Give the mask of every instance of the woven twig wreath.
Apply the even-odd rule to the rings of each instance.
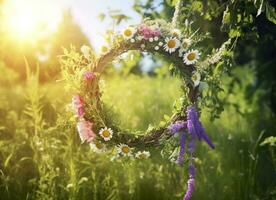
[[[202,82],[212,71],[209,67],[220,61],[226,48],[226,42],[220,49],[204,59],[201,58],[201,54],[197,44],[199,40],[196,36],[195,32],[191,32],[190,28],[187,24],[182,30],[175,28],[175,23],[168,23],[162,20],[144,20],[141,24],[130,26],[125,29],[120,33],[112,36],[108,47],[102,47],[100,56],[96,56],[89,47],[85,46],[81,47],[82,55],[66,51],[62,60],[63,72],[64,78],[68,80],[76,93],[73,97],[72,102],[73,109],[77,118],[77,127],[80,138],[82,142],[88,142],[93,150],[97,152],[111,152],[113,158],[126,157],[141,159],[149,158],[150,154],[147,148],[162,145],[172,138],[177,138],[179,150],[176,162],[179,164],[183,163],[183,158],[186,150],[189,167],[189,177],[187,190],[184,199],[190,199],[194,186],[195,169],[193,162],[196,140],[204,140],[211,148],[215,147],[207,135],[199,119],[198,110],[198,101],[201,97],[200,86]],[[131,50],[137,50],[142,52],[157,53],[173,64],[171,68],[172,74],[178,76],[183,82],[183,95],[186,99],[181,105],[177,112],[170,118],[164,126],[150,129],[147,133],[140,135],[135,134],[122,130],[114,124],[105,113],[105,106],[101,100],[102,92],[100,88],[100,83],[102,75],[107,67],[122,54]]]
[[[194,50],[190,49],[192,41],[187,37],[183,37],[178,29],[168,30],[169,24],[162,25],[155,21],[148,21],[144,23],[136,26],[131,26],[123,30],[122,34],[115,36],[116,43],[110,49],[107,47],[103,47],[101,55],[93,64],[93,70],[84,73],[88,87],[92,87],[90,92],[82,96],[74,96],[73,101],[73,105],[76,110],[76,113],[81,120],[83,124],[87,121],[98,121],[103,123],[95,126],[104,127],[104,130],[100,131],[100,139],[104,141],[109,141],[109,143],[123,143],[132,146],[146,146],[159,145],[160,138],[172,136],[167,126],[178,121],[186,120],[186,112],[180,112],[174,115],[171,119],[165,126],[151,130],[147,134],[139,136],[130,133],[126,133],[114,125],[105,126],[105,125],[109,123],[104,121],[105,117],[98,113],[91,113],[94,110],[103,111],[103,105],[100,99],[101,93],[97,88],[101,75],[107,66],[119,56],[128,51],[135,50],[144,51],[161,54],[167,60],[173,64],[183,82],[188,89],[188,97],[190,101],[190,105],[194,104],[197,98],[199,76],[194,65],[198,59],[200,54],[198,50]],[[95,102],[91,105],[83,99],[86,95],[86,99],[94,99]],[[188,109],[184,104],[181,111]],[[91,138],[81,137],[83,141]],[[87,49],[87,57],[89,60],[89,50]],[[99,120],[94,119],[99,117],[103,118]],[[90,108],[87,106],[96,106]]]

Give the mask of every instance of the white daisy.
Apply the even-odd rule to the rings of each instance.
[[[131,38],[130,41],[132,43],[136,42],[135,41],[135,39]]]
[[[160,41],[158,44],[160,47],[163,46],[163,42]]]
[[[155,40],[153,38],[149,38],[149,42],[153,42]]]
[[[106,147],[105,144],[102,143],[98,141],[94,141],[96,142],[92,142],[89,144],[91,149],[95,152],[97,153],[101,153],[106,151]]]
[[[188,50],[188,49],[190,46],[192,42],[191,39],[185,38],[184,40],[183,38],[180,48],[183,49],[184,51]]]
[[[178,39],[181,35],[181,31],[178,29],[173,29],[170,31],[171,33],[174,37],[178,37]]]
[[[171,38],[166,38],[165,40],[166,44],[165,42],[164,47],[165,51],[169,52],[170,53],[175,52],[176,50],[180,45],[180,41],[174,37],[169,37]]]
[[[194,84],[194,87],[197,87],[200,83],[201,77],[200,73],[199,73],[195,71],[194,73],[193,71],[193,74],[191,78]]]
[[[159,46],[155,46],[154,48],[156,51],[159,50]]]
[[[184,63],[188,65],[192,65],[196,63],[199,58],[200,53],[199,52],[198,50],[192,50],[188,51],[188,52],[184,54]]]
[[[141,44],[141,49],[144,49],[145,48],[145,44]]]
[[[119,144],[121,145],[117,146],[117,153],[121,155],[126,157],[127,156],[132,156],[132,150],[128,145],[124,144]]]
[[[133,37],[136,32],[136,31],[133,27],[129,27],[127,28],[122,31],[123,38],[124,37],[126,39],[131,39]]]
[[[146,159],[150,157],[150,152],[148,151],[138,151],[135,156],[136,158],[141,159]]]
[[[158,41],[159,38],[156,36],[154,37],[154,41]]]
[[[104,45],[102,46],[101,46],[100,50],[100,54],[103,55],[105,55],[109,50],[110,49],[106,46]]]
[[[180,46],[179,53],[179,57],[181,57],[185,54],[183,53],[186,52],[190,46],[191,44],[191,40],[186,38],[185,40],[184,38]]]
[[[105,140],[103,141],[108,141],[112,138],[113,134],[113,132],[111,128],[102,128],[99,133],[99,135]]]

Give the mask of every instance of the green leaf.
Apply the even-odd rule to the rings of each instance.
[[[228,6],[227,8],[223,13],[223,18],[222,23],[225,24],[229,24],[230,22],[230,14]]]
[[[276,23],[276,12],[274,7],[272,7],[267,1],[266,6],[266,15],[267,19],[274,23],[275,25]]]
[[[178,0],[166,0],[166,3],[170,6],[175,6],[176,5]]]
[[[6,168],[7,168],[13,155],[13,152],[11,153],[10,154],[6,159],[3,165],[5,169]]]
[[[229,33],[229,37],[232,38],[239,37],[241,34],[239,30],[235,29],[231,29]]]
[[[261,146],[268,145],[272,146],[276,146],[276,137],[272,136],[265,138],[265,140],[259,145]]]

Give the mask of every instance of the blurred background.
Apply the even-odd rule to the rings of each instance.
[[[96,53],[106,42],[106,33],[119,31],[130,24],[138,23],[144,18],[172,20],[175,0],[39,0],[0,0],[0,199],[130,199],[157,200],[181,199],[186,189],[187,166],[178,167],[160,154],[160,149],[151,149],[152,158],[146,161],[112,162],[103,155],[98,156],[89,149],[88,145],[81,145],[73,122],[72,113],[66,111],[71,100],[71,95],[64,92],[63,83],[60,79],[60,66],[58,57],[63,54],[63,49],[75,46],[78,51],[83,44],[90,46]],[[211,120],[209,112],[203,112],[201,118],[217,149],[211,152],[205,144],[198,145],[196,164],[197,169],[196,188],[193,199],[232,200],[251,199],[255,200],[276,199],[276,117],[276,2],[272,0],[208,0],[183,0],[183,5],[181,9],[180,24],[184,24],[186,19],[193,22],[194,28],[210,34],[212,38],[206,43],[206,49],[216,49],[229,38],[238,38],[233,49],[233,62],[228,75],[223,80],[224,91],[220,100],[224,107],[219,118]],[[145,131],[150,124],[158,125],[172,113],[174,100],[181,95],[179,80],[171,77],[168,70],[169,64],[159,57],[141,53],[133,53],[126,56],[119,66],[115,65],[105,73],[105,91],[103,99],[106,103],[111,103],[114,109],[114,117],[124,128]]]

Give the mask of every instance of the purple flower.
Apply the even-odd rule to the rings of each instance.
[[[201,134],[201,136],[209,146],[213,149],[216,147],[214,145],[206,133],[205,129],[204,128],[201,123],[201,122],[198,121],[198,129]]]
[[[192,106],[191,106],[187,108],[187,127],[190,134],[195,137],[196,135],[200,141],[202,138],[210,147],[214,149],[215,148],[213,144],[210,139],[206,133],[206,132],[201,123],[199,120],[199,118],[195,108]]]
[[[180,150],[178,156],[177,162],[178,164],[182,164],[183,163],[183,159],[185,152],[185,132],[181,132],[179,138],[180,146]]]
[[[188,145],[188,152],[191,154],[193,154],[195,150],[195,144],[193,136],[192,138],[190,138]]]
[[[170,131],[171,132],[174,134],[178,132],[182,129],[185,129],[187,125],[187,123],[183,121],[179,121],[175,122],[176,123],[170,125],[168,128]]]
[[[194,178],[190,178],[187,182],[188,188],[187,186],[187,190],[183,199],[184,200],[190,200],[192,196],[193,190],[194,192],[195,184],[195,180]]]
[[[196,170],[193,164],[190,164],[188,168],[189,176],[191,178],[195,178]]]
[[[196,130],[195,126],[194,125],[194,121],[190,119],[188,119],[187,122],[187,128],[192,137],[198,137],[199,140],[201,140],[200,136]]]

